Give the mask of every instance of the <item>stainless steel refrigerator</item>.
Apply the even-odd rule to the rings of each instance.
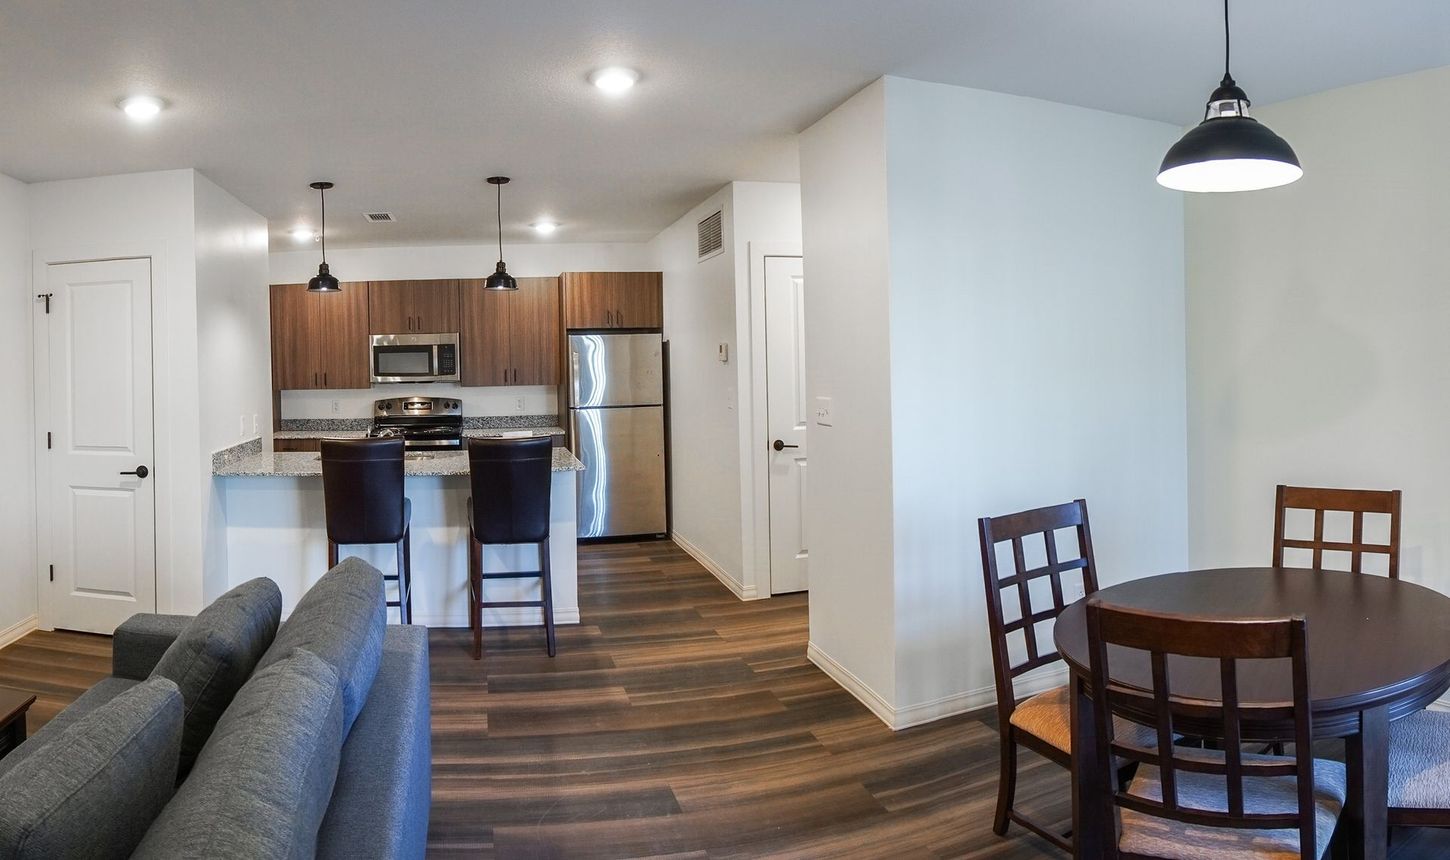
[[[661,334],[576,333],[569,336],[568,363],[569,421],[576,454],[586,468],[580,475],[578,498],[578,537],[583,538],[663,534],[667,531],[666,510],[665,421]]]

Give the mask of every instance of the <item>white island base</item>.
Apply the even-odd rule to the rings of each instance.
[[[226,522],[228,588],[260,575],[273,579],[281,589],[285,618],[306,590],[327,571],[327,549],[321,476],[218,475],[217,480]],[[411,537],[413,623],[436,627],[468,627],[468,545],[467,500],[471,492],[467,475],[419,476],[408,475],[404,492],[412,502]],[[555,471],[552,476],[550,542],[555,624],[578,623],[576,476],[573,471]],[[536,546],[485,546],[484,569],[489,572],[538,570]],[[485,581],[485,600],[539,600],[539,579]],[[541,625],[541,610],[529,607],[488,608],[484,615],[484,626]],[[340,557],[358,556],[391,575],[397,568],[395,546],[340,546]],[[397,609],[389,608],[389,622],[397,623]],[[396,597],[389,583],[389,600]]]

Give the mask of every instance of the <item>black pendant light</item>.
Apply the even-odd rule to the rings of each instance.
[[[319,266],[318,274],[309,281],[306,291],[318,293],[336,293],[340,292],[339,280],[331,274],[325,256],[325,191],[335,185],[331,182],[319,181],[310,183],[310,187],[319,191],[321,202],[321,228],[319,232],[321,243],[322,261]]]
[[[1163,160],[1157,182],[1171,189],[1195,192],[1227,192],[1265,189],[1292,183],[1304,175],[1297,156],[1285,140],[1248,115],[1249,99],[1229,73],[1229,33],[1228,0],[1224,0],[1225,72],[1220,85],[1210,96],[1203,121],[1184,135],[1168,152]]]
[[[517,283],[514,277],[508,274],[502,251],[501,212],[501,186],[510,182],[509,177],[499,176],[492,176],[485,181],[495,186],[497,193],[496,208],[498,220],[498,236],[499,260],[496,265],[496,270],[486,279],[484,288],[488,290],[503,291],[517,290]]]

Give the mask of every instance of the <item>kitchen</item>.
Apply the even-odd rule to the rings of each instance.
[[[404,438],[408,495],[412,504],[413,600],[416,621],[440,627],[467,624],[467,439],[549,437],[554,441],[550,550],[557,623],[577,622],[575,538],[656,537],[667,533],[662,279],[659,272],[567,272],[551,277],[436,278],[365,281],[274,283],[270,289],[274,429],[270,452],[259,437],[214,454],[214,471],[223,489],[229,569],[289,571],[277,579],[289,606],[326,566],[319,452],[323,440],[370,437]],[[533,569],[532,547],[488,546],[483,553],[485,571]],[[484,625],[539,624],[537,610],[506,607],[485,609]],[[489,584],[488,600],[520,601],[537,585],[519,580]],[[390,546],[349,546],[347,551],[388,568]],[[326,397],[333,417],[317,417],[307,409],[311,396]],[[506,392],[516,411],[499,415],[497,392]],[[553,394],[552,412],[524,413],[530,402],[546,403]]]

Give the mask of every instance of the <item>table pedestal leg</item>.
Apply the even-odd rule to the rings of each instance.
[[[1097,764],[1095,749],[1095,720],[1088,679],[1074,672],[1070,678],[1072,766],[1073,832],[1074,857],[1078,860],[1095,860],[1105,855],[1104,846],[1104,817],[1098,805],[1104,800],[1095,789],[1098,785]]]
[[[1348,856],[1354,860],[1385,860],[1387,849],[1388,735],[1388,714],[1384,707],[1361,712],[1361,733],[1346,738],[1347,794],[1345,811],[1340,824],[1348,850]]]

